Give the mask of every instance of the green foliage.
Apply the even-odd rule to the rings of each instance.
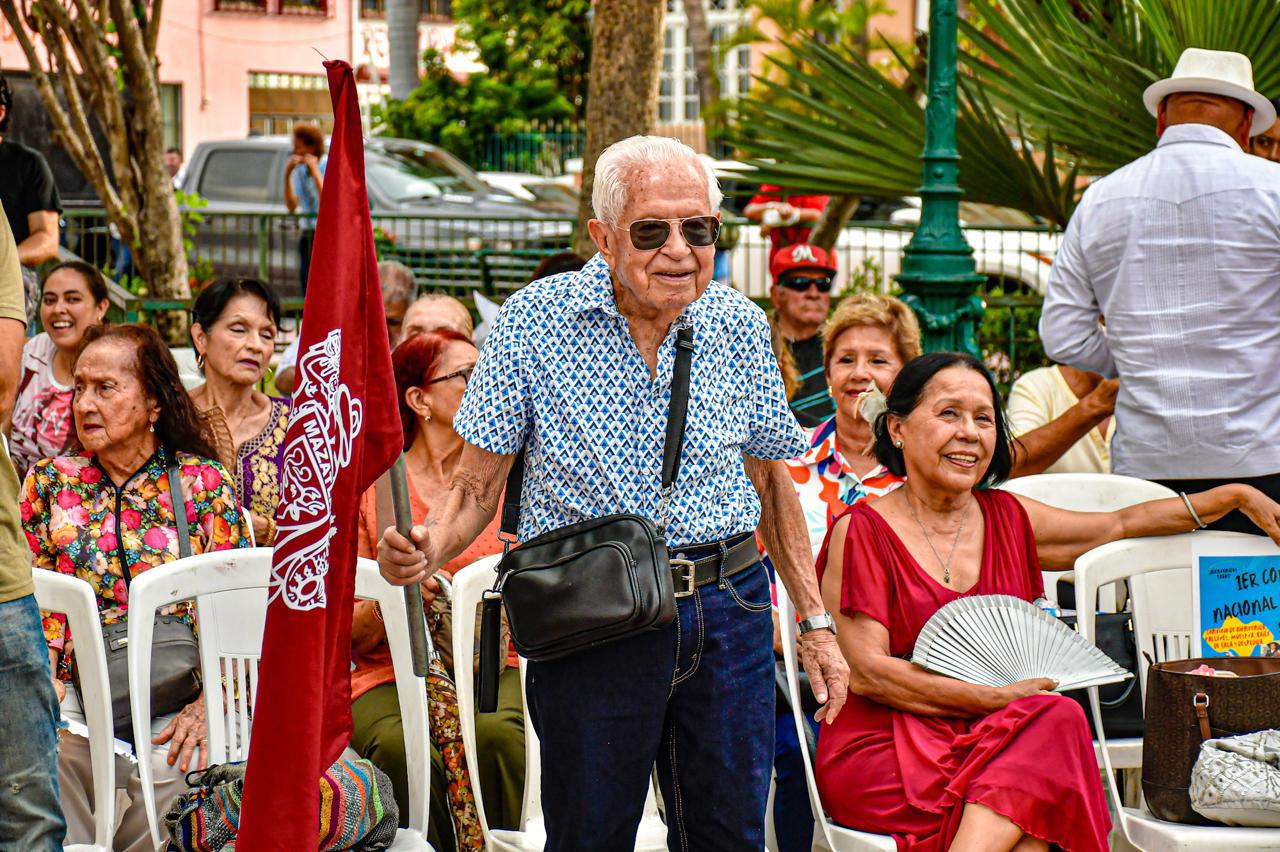
[[[1019,287],[1007,287],[1003,281],[993,281],[986,286],[981,294],[987,306],[977,333],[983,359],[995,378],[1002,396],[1006,399],[1013,383],[1022,373],[1051,364],[1045,353],[1038,331],[1042,303],[1039,295]]]
[[[756,180],[802,189],[852,195],[894,196],[913,195],[921,180],[919,155],[924,143],[924,108],[917,94],[925,85],[905,53],[892,51],[892,63],[905,82],[896,82],[862,57],[806,38],[791,45],[792,59],[774,60],[784,79],[759,81],[777,95],[774,99],[742,102],[733,141],[757,160]],[[1055,222],[1065,222],[1074,203],[1075,166],[1060,168],[1057,156],[1045,156],[1013,129],[1014,141],[980,86],[960,81],[957,144],[962,163],[960,182],[968,200],[1021,209]],[[1057,153],[1051,136],[1045,142],[1047,151]]]
[[[968,200],[1016,208],[1064,226],[1078,199],[1077,174],[1104,174],[1150,150],[1156,125],[1141,103],[1146,85],[1169,74],[1186,46],[1237,50],[1250,55],[1259,91],[1280,91],[1280,4],[1273,0],[1233,0],[1228,15],[1221,0],[970,0],[960,27],[961,44],[957,144],[961,158],[960,184]],[[894,50],[889,75],[852,52],[824,44],[824,37],[809,29],[787,36],[791,51],[774,61],[780,79],[759,81],[771,92],[766,102],[743,102],[730,138],[762,167],[756,178],[804,189],[886,196],[913,195],[921,180],[919,159],[924,133],[922,50]]]
[[[978,19],[960,22],[961,35],[972,45],[961,57],[961,63],[986,89],[1002,118],[1021,117],[1031,138],[1039,142],[1050,132],[1062,148],[1076,155],[1085,173],[1105,174],[1151,150],[1156,123],[1142,105],[1141,94],[1149,84],[1170,75],[1183,48],[1192,47],[1238,51],[1251,57],[1257,90],[1275,94],[1280,84],[1280,5],[1272,0],[1231,0],[1229,12],[1223,0],[974,0],[968,5]]]
[[[833,302],[837,302],[845,297],[858,293],[877,293],[882,292],[884,272],[882,263],[869,253],[857,267],[848,271],[844,276],[844,285],[836,292]]]
[[[175,195],[180,212],[183,247],[188,259],[188,277],[194,294],[203,284],[214,276],[213,262],[208,257],[198,253],[195,246],[195,239],[205,220],[203,212],[208,206],[207,200],[197,192],[175,189]]]
[[[379,224],[374,226],[373,233],[376,256],[379,261],[394,259],[397,243],[395,235]]]
[[[725,50],[741,45],[773,42],[775,37],[766,34],[760,24],[765,21],[780,33],[782,52],[801,35],[807,35],[823,43],[832,45],[842,50],[865,55],[867,49],[885,43],[881,37],[868,38],[869,24],[873,16],[895,14],[883,0],[859,0],[847,3],[827,3],[810,0],[753,0],[750,5],[754,13],[751,25],[740,28],[725,44]]]
[[[590,43],[590,0],[455,0],[453,14],[460,24],[455,50],[475,49],[488,70],[459,81],[446,68],[444,55],[433,48],[425,51],[423,78],[406,100],[389,102],[374,109],[374,123],[384,134],[436,143],[469,162],[476,162],[485,139],[490,134],[513,134],[533,123],[577,120],[584,114]]]
[[[846,3],[828,3],[809,0],[751,0],[751,23],[740,28],[719,46],[720,56],[742,45],[764,45],[772,59],[795,64],[804,62],[792,53],[790,46],[809,39],[830,46],[839,53],[865,57],[870,49],[885,46],[888,42],[880,36],[868,37],[870,19],[874,16],[895,14],[882,0],[858,0]],[[764,82],[785,82],[785,77],[775,63],[765,67],[764,80],[758,80],[750,93],[749,100],[775,101],[786,94]],[[743,102],[736,98],[725,98],[704,112],[704,116],[720,122],[739,120],[737,107]]]

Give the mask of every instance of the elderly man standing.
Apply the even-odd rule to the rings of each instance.
[[[1189,49],[1182,54],[1172,76],[1147,88],[1143,102],[1158,119],[1159,141],[1155,150],[1093,184],[1085,193],[1069,225],[1053,265],[1040,326],[1046,353],[1054,360],[1120,380],[1112,454],[1113,472],[1160,481],[1178,491],[1192,492],[1229,482],[1248,483],[1280,499],[1280,236],[1280,165],[1243,152],[1251,136],[1269,129],[1277,116],[1270,101],[1253,90],[1251,63],[1239,53]],[[1218,529],[1259,532],[1240,512],[1233,512],[1211,526]]]
[[[713,175],[684,143],[660,137],[631,137],[608,148],[597,161],[590,232],[599,251],[582,269],[533,282],[504,303],[453,422],[466,443],[445,509],[432,526],[413,529],[414,545],[388,528],[379,547],[383,576],[398,584],[417,582],[460,552],[492,519],[516,452],[527,447],[519,539],[523,541],[574,522],[631,512],[661,524],[660,475],[678,332],[691,329],[693,349],[686,436],[664,536],[672,557],[696,562],[697,587],[678,599],[674,623],[528,667],[527,694],[533,722],[540,738],[548,850],[632,849],[655,761],[666,807],[670,849],[761,849],[773,750],[774,689],[769,580],[750,541],[757,527],[802,616],[800,654],[829,719],[843,706],[849,676],[819,596],[801,509],[783,462],[804,450],[805,439],[787,405],[764,314],[742,295],[711,280],[720,193]]]

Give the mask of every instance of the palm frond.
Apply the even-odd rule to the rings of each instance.
[[[961,45],[956,146],[961,157],[960,184],[969,200],[1014,207],[1064,225],[1078,197],[1077,176],[1105,174],[1151,150],[1156,123],[1142,105],[1142,93],[1151,83],[1169,75],[1185,47],[1236,50],[1252,57],[1256,88],[1267,95],[1280,95],[1280,2],[1273,0],[1116,0],[968,0],[969,17],[960,22]],[[760,82],[772,103],[740,100],[730,140],[755,160],[759,180],[812,191],[858,194],[912,194],[921,181],[918,154],[923,145],[924,109],[915,94],[925,88],[912,54],[890,47],[895,81],[863,59],[798,33],[788,33],[789,56],[774,60],[773,80]]]
[[[753,179],[816,192],[883,196],[915,194],[921,181],[919,153],[924,143],[923,106],[915,94],[923,85],[898,51],[893,54],[908,82],[898,85],[861,57],[846,55],[827,45],[808,41],[792,46],[793,58],[774,60],[783,80],[759,79],[771,97],[741,101],[732,136],[733,143],[755,158]],[[1065,223],[1074,203],[1074,167],[1063,174],[1031,142],[1010,137],[988,98],[962,83],[961,110],[956,131],[961,159],[961,185],[969,200],[1022,209],[1057,223]]]

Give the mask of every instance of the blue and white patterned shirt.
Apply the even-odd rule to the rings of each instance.
[[[609,267],[598,254],[581,270],[538,280],[510,297],[499,313],[453,422],[463,440],[495,454],[514,454],[528,440],[519,534],[522,541],[571,523],[615,513],[632,512],[659,522],[661,467],[677,328],[689,325],[694,331],[690,399],[681,464],[672,500],[666,539],[671,547],[714,541],[757,528],[761,503],[744,469],[743,454],[766,460],[791,459],[805,450],[807,442],[787,403],[764,313],[741,294],[714,281],[680,316],[659,348],[656,375],[653,379],[616,305]]]

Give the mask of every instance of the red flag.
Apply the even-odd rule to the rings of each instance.
[[[329,60],[327,68],[335,122],[317,222],[297,368],[297,381],[287,435],[270,598],[237,848],[246,852],[317,849],[319,826],[319,779],[348,743],[351,735],[350,642],[360,496],[398,456],[402,441],[365,179],[363,144],[356,89],[350,65]]]

